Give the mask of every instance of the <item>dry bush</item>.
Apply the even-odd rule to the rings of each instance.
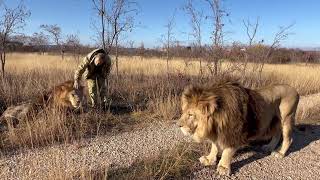
[[[126,126],[129,125],[133,125],[138,122],[132,118],[117,117],[108,112],[89,112],[83,115],[77,114],[67,114],[63,112],[55,111],[47,111],[29,119],[20,120],[19,124],[16,127],[8,126],[8,130],[1,134],[2,146],[2,150],[6,149],[9,150],[12,148],[20,148],[48,146],[57,143],[69,143],[83,139],[83,138],[92,137],[109,133],[115,133],[121,130],[128,130]]]
[[[91,167],[89,168],[85,166],[77,170],[71,171],[67,173],[60,165],[55,169],[50,169],[50,174],[52,179],[71,180],[86,180],[127,179],[178,179],[185,178],[192,175],[192,172],[200,167],[198,159],[204,151],[208,152],[210,147],[210,143],[206,143],[202,146],[193,143],[189,144],[182,143],[176,146],[173,149],[161,151],[159,156],[146,159],[142,159],[138,160],[129,166],[127,167],[123,167],[103,166],[105,165]]]
[[[180,145],[171,150],[164,151],[157,157],[146,160],[141,160],[134,163],[130,167],[111,170],[107,171],[108,179],[175,179],[180,178],[186,175],[192,173],[189,171],[196,167],[195,166],[199,156],[200,156],[199,149],[195,149],[195,146],[189,145]]]

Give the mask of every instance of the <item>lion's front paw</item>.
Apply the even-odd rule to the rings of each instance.
[[[283,158],[285,155],[277,151],[273,151],[271,154],[271,155],[276,157],[279,158]]]
[[[219,175],[223,175],[228,176],[232,173],[231,172],[230,168],[227,168],[222,166],[218,166],[217,171]]]
[[[209,166],[214,164],[215,163],[215,159],[211,159],[211,161],[207,156],[203,156],[199,158],[200,163],[204,165],[205,166]]]

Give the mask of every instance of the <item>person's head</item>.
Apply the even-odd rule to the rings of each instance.
[[[94,58],[94,64],[97,66],[99,66],[105,63],[105,57],[106,59],[105,55],[106,56],[104,53],[98,53]]]

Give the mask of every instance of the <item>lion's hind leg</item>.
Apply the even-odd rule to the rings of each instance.
[[[294,120],[293,115],[289,115],[291,116],[287,116],[282,123],[282,135],[283,139],[282,143],[280,147],[277,151],[273,152],[272,154],[277,157],[284,157],[289,148],[292,143],[292,133]]]
[[[277,145],[278,145],[279,142],[281,137],[281,133],[279,132],[277,132],[272,138],[270,142],[266,145],[264,145],[262,146],[262,150],[265,152],[271,152],[275,150]]]

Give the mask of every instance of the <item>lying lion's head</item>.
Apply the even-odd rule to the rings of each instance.
[[[67,93],[67,97],[66,99],[70,101],[71,105],[75,108],[79,108],[81,105],[82,100],[81,102],[81,100],[83,96],[82,90],[78,89],[80,90],[76,89],[73,89]]]
[[[82,85],[79,89],[75,89],[73,86],[73,81],[67,81],[63,83],[57,86],[56,86],[44,95],[42,99],[43,99],[44,103],[48,105],[50,104],[63,108],[68,108],[75,109],[79,108],[83,105],[82,103],[84,100],[83,88]]]
[[[190,86],[185,89],[182,94],[181,101],[182,113],[181,117],[178,122],[178,124],[185,135],[190,135],[197,142],[201,142],[206,138],[211,135],[212,128],[213,124],[213,121],[210,115],[214,112],[217,107],[217,97],[213,94],[206,93],[202,88]]]

